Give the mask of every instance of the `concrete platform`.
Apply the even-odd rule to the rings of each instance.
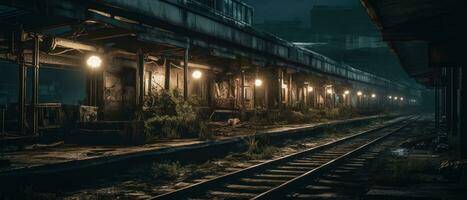
[[[30,150],[25,150],[5,153],[5,158],[11,162],[11,166],[0,168],[0,178],[5,177],[25,176],[33,174],[39,174],[41,175],[66,171],[70,171],[99,166],[123,161],[128,162],[134,159],[156,158],[158,156],[204,148],[214,146],[236,143],[250,135],[242,135],[240,136],[224,137],[218,138],[214,141],[203,141],[196,139],[185,139],[157,140],[150,144],[135,146],[83,146],[63,144],[52,147],[48,147]],[[261,136],[265,135],[277,137],[290,136],[294,134],[307,132],[315,129],[338,125],[375,119],[379,118],[388,117],[384,115],[374,115],[376,116],[363,117],[351,119],[332,121],[321,123],[294,125],[290,125],[258,131],[256,135]]]

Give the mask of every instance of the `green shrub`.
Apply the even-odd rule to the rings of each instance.
[[[191,99],[188,101],[184,101],[182,97],[176,92],[161,91],[159,94],[154,97],[155,104],[147,109],[145,113],[146,118],[145,125],[147,135],[151,135],[155,137],[164,138],[174,138],[197,137],[200,130],[200,123],[197,114],[197,109],[193,106],[196,105],[196,99]]]
[[[340,116],[340,112],[339,108],[335,108],[331,109],[327,109],[326,111],[326,115],[325,115],[327,119],[338,119]]]

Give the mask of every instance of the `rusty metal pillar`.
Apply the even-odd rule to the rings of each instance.
[[[264,76],[263,82],[264,88],[264,105],[266,110],[269,110],[270,109],[269,100],[269,95],[270,93],[269,88],[270,90],[269,86],[270,80],[268,78],[271,76]]]
[[[278,100],[277,99],[278,103],[278,108],[281,109],[282,107],[282,97],[283,93],[282,95],[283,79],[283,70],[279,68],[278,71],[278,96],[277,94]]]
[[[22,27],[16,34],[16,41],[18,42],[17,47],[17,60],[19,64],[18,77],[18,85],[19,89],[18,90],[18,131],[22,134],[26,133],[25,132],[25,128],[26,108],[26,90],[27,70],[24,58],[24,48],[23,50],[24,34]]]
[[[448,135],[451,140],[455,138],[454,127],[454,114],[457,112],[453,110],[455,106],[453,102],[454,100],[453,95],[454,97],[454,82],[455,82],[453,74],[454,70],[453,68],[446,68],[445,80],[446,84],[445,101],[446,119],[446,123],[448,131]]]
[[[39,47],[40,43],[39,36],[35,35],[34,38],[33,60],[33,67],[32,88],[32,106],[31,106],[33,117],[33,123],[32,130],[34,135],[38,135],[38,113],[37,106],[39,102],[39,78],[40,58],[40,51]]]
[[[256,115],[257,99],[257,91],[256,91],[259,87],[256,86],[256,79],[258,79],[258,68],[256,68],[255,75],[255,77],[253,81],[253,108],[255,109],[255,113]]]
[[[165,69],[165,78],[164,87],[166,91],[170,91],[170,84],[171,72],[171,68],[170,61],[166,58],[164,59]]]
[[[293,106],[293,83],[292,85],[293,79],[293,74],[291,73],[289,73],[288,88],[288,106],[291,107]]]
[[[184,64],[183,68],[184,76],[184,80],[183,84],[184,86],[183,90],[184,100],[187,101],[188,99],[188,71],[189,53],[189,45],[185,48],[184,57]]]
[[[137,62],[139,75],[137,76],[139,77],[138,84],[139,82],[138,86],[139,96],[138,101],[139,109],[143,110],[142,109],[144,105],[144,94],[145,96],[144,89],[144,84],[145,66],[145,56],[143,52],[139,50],[138,55],[138,60]]]
[[[245,118],[245,112],[246,108],[245,101],[245,72],[243,69],[241,72],[241,117],[243,121]]]
[[[437,133],[439,133],[439,127],[440,129],[439,122],[440,117],[439,108],[439,90],[439,79],[437,78],[435,78],[435,91],[434,89],[435,95],[435,128]]]

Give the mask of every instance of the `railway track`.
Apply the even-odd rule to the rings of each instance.
[[[337,167],[345,161],[362,154],[370,147],[402,129],[412,121],[413,117],[395,121],[381,127],[358,133],[342,139],[273,160],[203,182],[164,194],[155,197],[152,199],[261,199],[277,199],[277,197],[284,197],[288,194],[301,186],[306,185],[310,179],[317,178],[324,173],[329,171]]]

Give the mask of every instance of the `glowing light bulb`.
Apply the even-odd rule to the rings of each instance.
[[[263,82],[261,79],[256,79],[255,82],[255,86],[259,87],[262,86]]]
[[[198,70],[196,70],[192,73],[192,77],[195,79],[200,79],[202,76],[202,72]]]
[[[99,68],[102,64],[102,60],[99,56],[93,55],[89,57],[86,62],[89,67],[95,69],[95,68]]]

